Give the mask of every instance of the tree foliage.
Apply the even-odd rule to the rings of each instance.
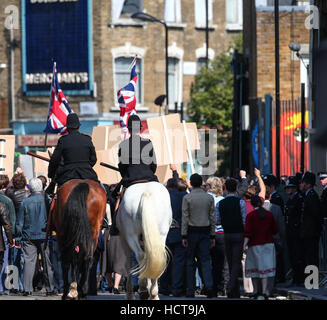
[[[191,121],[197,123],[198,128],[206,127],[218,129],[218,148],[217,152],[218,160],[220,160],[219,171],[220,174],[226,174],[230,163],[229,158],[231,143],[232,117],[233,109],[234,81],[234,77],[232,67],[232,63],[234,50],[242,51],[242,38],[241,34],[234,38],[234,41],[227,51],[216,57],[213,61],[209,63],[208,68],[203,67],[195,78],[195,81],[191,89],[191,100],[187,112]]]

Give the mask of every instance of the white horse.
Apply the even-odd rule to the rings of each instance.
[[[140,299],[159,300],[158,293],[158,279],[164,271],[168,262],[168,253],[165,244],[166,239],[172,220],[172,212],[170,198],[168,191],[163,185],[157,182],[148,182],[146,183],[138,183],[127,188],[117,213],[117,225],[128,257],[129,265],[129,273],[126,286],[127,294],[127,299],[135,299],[133,289],[131,277],[132,273],[138,274],[139,280],[139,291]],[[138,263],[137,267],[133,268],[131,256],[132,251],[134,252]]]

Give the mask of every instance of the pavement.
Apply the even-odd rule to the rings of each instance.
[[[281,285],[279,287],[278,284],[274,290],[275,295],[278,295],[282,297],[286,297],[287,300],[327,300],[327,287],[323,287],[318,289],[307,289],[304,287],[299,287],[293,286],[289,287],[285,287]]]
[[[301,287],[287,286],[287,284],[278,284],[274,289],[273,293],[273,297],[269,298],[269,300],[327,300],[327,286],[323,287],[319,289],[311,289],[311,290]],[[44,289],[38,292],[34,292],[32,296],[26,297],[20,294],[0,295],[0,301],[7,300],[24,300],[26,301],[31,300],[61,300],[63,297],[55,295],[53,296],[46,296]],[[160,300],[225,300],[252,300],[247,297],[243,296],[239,299],[230,299],[225,296],[220,296],[216,298],[209,299],[202,295],[196,295],[195,298],[176,297],[163,295],[159,295]],[[98,291],[97,296],[89,296],[87,300],[126,300],[125,292],[121,292],[120,294],[113,294],[111,293]],[[138,295],[136,295],[136,299],[139,300]]]

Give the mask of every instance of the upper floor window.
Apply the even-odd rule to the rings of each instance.
[[[141,0],[112,0],[112,17],[114,21],[119,19],[120,18],[125,16],[128,17],[134,13],[137,12],[141,12],[143,9],[143,1]]]
[[[208,1],[208,21],[209,25],[212,24],[213,18],[213,11],[212,0],[194,0],[195,8],[195,26],[198,28],[205,28],[206,26],[206,1]]]
[[[310,1],[289,0],[279,0],[279,6],[298,6],[309,5]],[[256,7],[265,6],[274,6],[275,2],[275,0],[256,0]]]
[[[181,21],[181,0],[165,0],[165,21],[167,22],[176,23],[180,23]]]
[[[226,29],[231,30],[242,30],[243,22],[243,0],[227,0],[225,1],[226,5]]]
[[[135,57],[118,57],[114,59],[114,76],[115,92],[122,88],[128,84],[130,80],[131,71],[129,68],[134,58]],[[137,59],[136,67],[136,71],[138,78],[136,86],[136,91],[135,93],[137,104],[142,104],[143,99],[142,94],[142,83],[143,79],[142,70],[142,59]]]
[[[180,95],[179,88],[179,84],[181,75],[180,72],[180,60],[176,58],[170,57],[168,59],[168,76],[169,96],[169,100],[168,102],[169,106],[174,106],[175,102],[179,102],[179,93]]]
[[[199,73],[202,68],[206,66],[207,59],[205,58],[207,57],[201,57],[197,59],[197,73]]]

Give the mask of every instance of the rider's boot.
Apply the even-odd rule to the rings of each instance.
[[[47,189],[46,189],[44,193],[45,204],[47,215],[48,220],[49,218],[49,217],[51,206],[54,196],[54,191],[56,183],[53,180],[49,185]],[[55,231],[55,229],[51,221],[50,228],[50,232]]]
[[[118,208],[116,208],[116,205],[119,198],[119,195],[121,187],[121,183],[120,182],[110,194],[108,198],[110,206],[111,212],[111,216],[112,224],[110,230],[110,234],[113,235],[118,235],[119,233],[119,231],[116,224],[116,220],[117,212]]]

